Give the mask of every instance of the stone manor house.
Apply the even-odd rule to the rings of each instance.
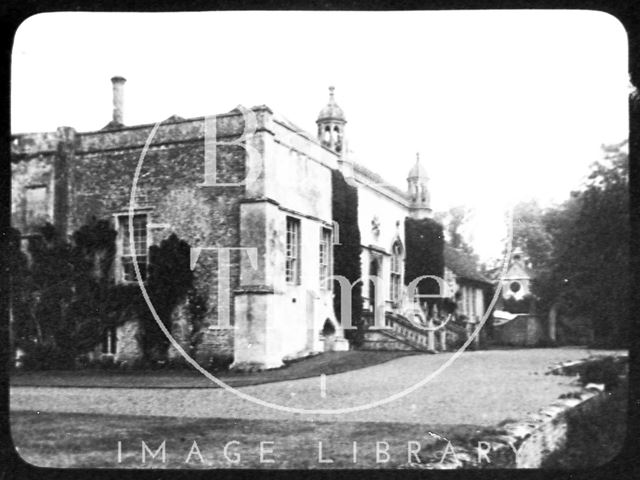
[[[157,124],[126,126],[123,121],[124,77],[113,77],[113,119],[103,129],[80,133],[70,127],[60,127],[54,132],[19,134],[12,136],[12,224],[26,236],[45,220],[69,235],[92,218],[111,219],[118,234],[113,274],[116,282],[136,283],[132,250],[129,244],[128,218],[134,174],[141,161],[134,202],[133,231],[137,262],[144,277],[149,247],[174,233],[197,251],[195,269],[197,288],[208,296],[207,324],[203,339],[192,356],[203,364],[214,355],[233,357],[233,368],[272,368],[281,366],[284,360],[322,351],[351,348],[339,319],[335,315],[333,301],[335,287],[325,280],[334,272],[334,247],[340,240],[340,228],[332,217],[332,172],[339,171],[357,189],[361,255],[363,309],[370,325],[362,348],[435,350],[446,348],[446,335],[456,335],[453,328],[436,328],[418,307],[412,315],[404,314],[407,300],[404,274],[406,253],[405,220],[431,218],[428,176],[419,159],[397,159],[398,165],[406,164],[408,173],[406,190],[385,183],[380,176],[350,159],[346,144],[347,120],[331,89],[327,105],[318,113],[316,135],[305,132],[265,106],[190,119],[173,116]],[[448,294],[457,306],[457,315],[473,326],[484,314],[486,289],[491,282],[479,273],[472,259],[446,245],[443,253]],[[137,321],[133,319],[106,334],[102,345],[96,346],[95,355],[109,355],[122,362],[137,358],[141,351],[135,340]],[[228,289],[218,287],[227,280],[218,278],[219,262],[228,262]],[[174,336],[180,342],[182,325],[175,321]],[[375,289],[369,277],[379,277],[380,284]],[[219,254],[222,247],[237,249],[227,254]]]

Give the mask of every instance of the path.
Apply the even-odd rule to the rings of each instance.
[[[221,389],[135,389],[12,387],[10,391],[11,410],[25,410],[184,417],[212,417],[234,418],[402,422],[429,424],[461,424],[494,425],[506,419],[516,419],[552,403],[561,394],[578,388],[572,378],[544,374],[554,363],[588,357],[590,353],[601,354],[606,352],[574,348],[478,351],[464,353],[448,368],[427,385],[396,401],[367,410],[340,415],[296,414],[278,411],[249,402]],[[298,408],[343,408],[379,400],[408,387],[434,371],[454,354],[408,356],[379,365],[326,377],[326,395],[322,396],[320,377],[274,383],[241,388],[240,391],[267,401]]]

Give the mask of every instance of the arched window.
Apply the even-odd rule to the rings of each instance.
[[[323,139],[324,143],[329,144],[330,144],[331,140],[331,127],[327,125],[324,130]]]
[[[403,251],[401,241],[397,241],[392,245],[390,272],[390,300],[395,303],[400,301],[400,294],[402,271],[402,259]]]
[[[334,126],[334,143],[336,151],[340,152],[342,147],[342,136],[340,130],[338,126]]]

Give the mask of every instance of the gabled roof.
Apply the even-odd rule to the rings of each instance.
[[[534,276],[532,271],[527,265],[520,261],[514,261],[509,267],[504,277],[502,278],[509,279],[530,279]]]
[[[457,277],[464,279],[489,285],[493,283],[480,272],[476,261],[472,256],[445,243],[444,252],[444,259],[445,267],[449,268]]]

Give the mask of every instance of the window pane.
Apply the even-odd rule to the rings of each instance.
[[[331,287],[326,280],[330,274],[331,262],[331,230],[322,227],[321,231],[319,247],[319,263],[320,267],[319,276],[321,289],[326,290],[330,289]]]
[[[299,250],[299,241],[300,221],[291,217],[287,217],[286,224],[286,255],[285,274],[287,283],[299,284],[300,267]]]
[[[135,215],[132,220],[133,226],[133,249],[131,243],[129,224],[129,215],[123,215],[118,218],[119,222],[119,240],[122,252],[121,262],[122,280],[126,282],[137,282],[133,260],[134,248],[142,281],[146,279],[147,270],[148,254],[147,221],[147,215]]]

